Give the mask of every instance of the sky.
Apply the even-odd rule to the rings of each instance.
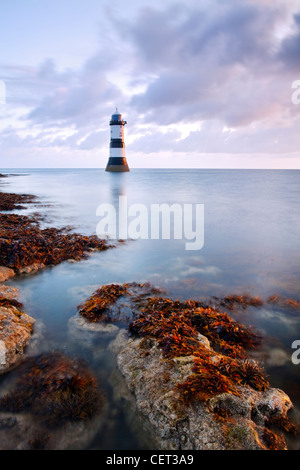
[[[100,0],[0,0],[0,168],[105,168],[109,156],[110,118],[117,106],[127,124],[125,128],[125,144],[127,161],[131,168],[267,168],[300,169],[300,0],[129,0],[125,2]]]

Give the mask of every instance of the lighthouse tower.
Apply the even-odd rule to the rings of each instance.
[[[110,156],[105,171],[118,172],[123,172],[130,171],[126,160],[125,154],[124,131],[124,127],[127,122],[122,120],[122,116],[119,112],[117,107],[115,113],[112,114],[110,122],[110,137],[111,135],[110,144]]]

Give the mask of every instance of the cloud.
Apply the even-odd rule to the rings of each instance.
[[[130,150],[130,152],[142,152],[147,154],[162,151],[166,151],[172,148],[175,150],[175,145],[176,140],[180,138],[181,135],[179,131],[172,129],[165,132],[158,128],[151,128],[145,132],[145,131],[130,144],[127,146]]]
[[[75,67],[62,69],[56,56],[47,58],[34,66],[15,64],[0,67],[0,78],[5,81],[7,93],[5,109],[0,119],[1,148],[58,148],[88,152],[93,149],[107,149],[109,135],[108,120],[116,105],[128,120],[126,148],[130,151],[148,154],[158,152],[227,153],[260,152],[296,152],[299,148],[299,131],[300,108],[291,102],[291,83],[299,78],[300,36],[300,13],[299,2],[292,0],[220,0],[176,2],[172,1],[137,2],[130,5],[130,15],[125,6],[117,8],[110,4],[102,7],[98,30],[97,47],[89,55],[85,52],[83,62]],[[74,47],[76,47],[76,32],[74,32]]]
[[[122,93],[114,84],[110,82],[103,70],[92,69],[90,62],[87,67],[78,72],[73,72],[71,81],[69,76],[63,76],[58,80],[53,69],[47,69],[46,74],[51,76],[51,83],[48,93],[43,97],[38,105],[30,111],[27,117],[30,120],[40,123],[55,123],[59,122],[63,125],[74,125],[77,127],[81,127],[91,123],[98,119],[97,123],[99,126],[99,115],[104,115],[107,108],[107,103],[117,99]],[[39,76],[46,70],[44,66],[40,69]]]
[[[294,15],[294,29],[293,33],[283,40],[278,56],[282,60],[285,65],[294,72],[298,73],[299,77],[300,55],[300,13]]]
[[[278,32],[287,20],[287,15],[283,4],[267,5],[260,5],[250,2],[230,1],[225,4],[215,1],[211,9],[176,7],[174,16],[169,8],[164,11],[150,9],[142,10],[134,23],[124,29],[127,35],[134,43],[146,70],[151,69],[156,76],[143,92],[135,94],[132,98],[131,105],[138,111],[145,114],[144,120],[161,124],[185,121],[221,119],[226,126],[245,126],[272,116],[277,116],[291,108],[290,97],[290,84],[293,78],[292,72],[284,69],[287,60],[294,60],[297,55],[299,42],[297,34],[283,40],[278,46]],[[287,82],[287,75],[291,78]]]
[[[122,92],[109,78],[105,69],[100,68],[100,53],[93,56],[78,70],[70,70],[58,71],[54,59],[46,59],[35,67],[7,66],[1,69],[7,85],[8,95],[0,122],[1,136],[1,148],[7,150],[14,147],[61,147],[76,148],[85,150],[99,147],[106,145],[109,137],[108,124],[110,115],[114,108],[115,103],[122,99]]]

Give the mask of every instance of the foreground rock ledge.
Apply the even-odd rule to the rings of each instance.
[[[193,300],[181,301],[164,298],[161,292],[148,284],[129,283],[121,285],[115,284],[103,286],[95,291],[78,309],[85,322],[117,325],[121,329],[109,346],[117,356],[118,367],[123,376],[131,394],[123,396],[131,405],[133,397],[147,429],[160,449],[187,450],[256,450],[260,449],[287,450],[284,432],[296,432],[296,428],[287,415],[292,406],[290,398],[280,389],[272,388],[261,365],[249,355],[250,350],[258,348],[262,338],[258,332],[235,321],[225,312],[211,304]],[[253,305],[259,309],[262,303],[248,297],[242,306]]]
[[[247,450],[270,449],[270,439],[273,447],[283,450],[287,449],[283,436],[270,434],[264,425],[270,417],[286,417],[288,411],[292,406],[291,400],[282,390],[274,388],[259,392],[246,387],[240,387],[240,397],[227,393],[222,393],[211,398],[207,403],[195,402],[187,406],[182,403],[179,393],[176,389],[176,385],[183,382],[191,373],[194,360],[193,356],[180,357],[166,360],[163,356],[156,340],[133,339],[128,337],[126,331],[122,330],[118,335],[112,346],[117,355],[118,366],[130,390],[135,396],[137,408],[150,422],[161,449],[178,450]],[[215,414],[216,410],[222,410],[225,418]]]

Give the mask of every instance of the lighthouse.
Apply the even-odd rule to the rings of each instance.
[[[110,154],[108,162],[105,171],[116,172],[125,172],[130,171],[126,159],[125,154],[124,131],[124,127],[127,122],[122,120],[122,116],[119,112],[117,107],[115,113],[112,114],[110,122]]]

